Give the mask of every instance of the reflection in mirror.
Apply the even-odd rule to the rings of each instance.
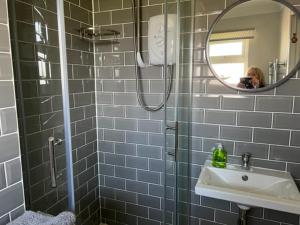
[[[213,26],[208,38],[207,47],[207,55],[210,66],[216,76],[224,83],[232,87],[246,89],[252,89],[272,87],[292,73],[298,65],[300,54],[300,47],[298,33],[300,30],[300,22],[297,11],[279,2],[270,0],[250,0],[237,5],[230,9],[219,17]]]

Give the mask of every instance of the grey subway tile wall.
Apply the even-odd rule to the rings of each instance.
[[[298,115],[295,107],[300,92],[295,87],[298,83],[298,79],[294,78],[274,90],[255,94],[239,93],[222,88],[223,85],[213,78],[208,71],[194,69],[194,80],[200,80],[204,82],[206,92],[202,93],[193,93],[193,113],[196,108],[204,109],[205,123],[212,124],[218,124],[219,130],[218,137],[207,145],[199,145],[198,149],[193,146],[193,151],[210,151],[213,143],[226,141],[225,147],[229,153],[229,157],[232,162],[239,162],[241,154],[245,152],[251,152],[253,156],[251,165],[255,166],[287,171],[290,171],[298,183],[298,178],[296,170],[291,168],[297,168],[300,160],[297,156],[298,151],[296,138],[298,130]],[[213,199],[209,199],[209,206],[206,197],[201,196],[199,201],[203,207],[207,207],[212,208],[215,212],[214,218],[209,222],[210,219],[203,220],[200,216],[195,214],[193,220],[198,224],[235,224],[238,217],[238,211],[235,203],[230,203],[230,207],[224,207],[230,202],[223,202],[223,206],[219,205],[219,200]],[[202,1],[195,1],[196,6],[195,15],[196,21],[201,20],[205,17],[208,25],[204,24],[201,29],[195,30],[196,35],[202,36],[206,36],[212,22],[216,17],[224,8],[229,6],[237,0],[229,1]],[[299,224],[299,216],[267,209],[263,209],[253,208],[249,214],[249,224],[257,225],[260,224]],[[195,46],[196,55],[203,55],[205,51],[205,39],[201,39],[195,38]],[[195,68],[206,66],[207,62],[204,57],[199,60],[195,59]],[[214,104],[204,104],[211,95],[215,98],[221,101]],[[218,117],[213,118],[209,114],[212,108],[219,113]],[[198,208],[197,201],[192,200],[192,208]],[[207,138],[201,134],[200,137],[205,144],[207,142]],[[235,113],[236,117],[229,120],[230,113]],[[192,187],[195,185],[197,177],[192,178]],[[299,6],[300,1],[289,2]],[[200,97],[206,100],[198,100]],[[192,136],[198,136],[194,132]]]
[[[14,91],[13,71],[12,64],[12,53],[10,47],[11,45],[9,37],[9,27],[7,1],[5,0],[0,0],[0,37],[1,41],[0,46],[0,119],[0,200],[0,224],[2,225],[6,224],[16,217],[15,215],[24,212],[25,208],[25,204],[23,186],[23,182],[21,164],[21,156],[19,144],[17,123],[16,102]]]
[[[64,144],[55,146],[55,155],[57,174],[57,188],[51,188],[50,181],[48,143],[48,138],[52,137],[64,139],[64,131],[59,53],[56,7],[56,1],[52,0],[42,1],[29,1],[18,0],[10,2],[10,20],[12,25],[15,17],[16,32],[11,32],[14,51],[19,53],[19,59],[15,58],[15,79],[17,83],[17,93],[19,121],[20,137],[22,149],[23,175],[26,183],[25,188],[26,205],[29,210],[40,211],[55,215],[67,209],[67,194],[65,152]],[[81,39],[79,31],[81,27],[92,26],[93,22],[92,12],[93,4],[91,0],[77,1],[64,1],[67,48],[68,71],[69,80],[71,121],[73,150],[76,215],[78,224],[99,224],[100,213],[99,209],[97,141],[95,95],[94,54],[93,44]],[[16,122],[8,115],[9,111],[1,111],[1,117],[12,124],[9,127],[3,122],[3,132],[9,132]],[[14,161],[6,166],[12,170],[17,170],[18,161]],[[9,104],[10,98],[6,97],[3,105]],[[19,174],[15,177],[11,177],[7,180],[12,183]],[[1,77],[5,77],[3,72],[1,68]],[[12,12],[14,7],[16,12]]]
[[[205,225],[235,224],[238,217],[238,211],[235,203],[218,200],[195,195],[194,188],[202,166],[209,154],[214,143],[222,142],[229,153],[229,159],[233,162],[239,162],[241,154],[248,151],[253,154],[252,165],[266,168],[290,171],[299,184],[298,165],[300,161],[298,154],[299,150],[298,114],[300,106],[299,96],[298,79],[292,79],[274,90],[255,94],[239,93],[226,87],[213,77],[209,70],[204,56],[205,48],[205,39],[209,28],[218,14],[237,0],[195,0],[195,28],[193,32],[195,36],[194,50],[195,56],[193,78],[194,88],[192,110],[193,114],[190,171],[191,192],[190,203],[180,205],[184,208],[191,207],[190,224]],[[94,23],[103,27],[122,30],[119,37],[120,43],[128,43],[127,48],[120,48],[116,45],[95,48],[95,65],[97,88],[97,103],[99,170],[101,209],[102,221],[111,224],[162,224],[163,176],[161,168],[162,162],[162,118],[159,113],[150,113],[142,109],[137,103],[134,84],[128,85],[134,82],[134,51],[131,41],[133,35],[132,30],[131,4],[129,0],[117,1],[94,0]],[[255,208],[250,211],[249,218],[249,224],[254,225],[265,224],[288,224],[299,225],[299,216],[266,209]],[[142,1],[143,41],[143,54],[147,55],[146,39],[147,35],[147,21],[150,16],[162,13],[162,1],[150,1]],[[150,96],[162,91],[159,86],[160,73],[152,70],[142,70],[148,103],[153,103]],[[183,160],[189,154],[185,150],[185,141],[181,141],[180,156]],[[182,20],[188,24],[191,19],[190,13],[186,13]],[[183,96],[187,92],[181,79],[182,85],[179,94]],[[172,212],[173,201],[169,201],[167,213]],[[169,103],[170,108],[175,105],[171,95]],[[186,219],[182,215],[180,224],[186,224]],[[182,5],[190,6],[191,1],[183,1]],[[299,6],[300,2],[296,0],[291,3]],[[188,57],[184,55],[184,62],[189,63]],[[166,193],[172,196],[172,187]],[[185,32],[190,32],[188,25]],[[120,168],[125,169],[120,174]],[[184,46],[189,49],[190,44]],[[171,185],[172,179],[168,180]]]
[[[159,224],[162,220],[163,167],[161,138],[163,134],[162,125],[163,116],[161,112],[150,113],[139,107],[136,95],[134,59],[133,28],[131,1],[112,0],[114,1],[94,0],[94,24],[106,28],[114,29],[121,32],[117,38],[119,43],[108,46],[95,45],[95,65],[97,89],[97,115],[99,167],[101,210],[102,221],[108,224]],[[146,99],[147,103],[151,105],[157,104],[162,92],[162,70],[157,67],[150,67],[140,70],[143,77],[143,92],[147,94]],[[163,5],[161,1],[153,2],[143,1],[142,13],[143,35],[147,36],[146,28],[149,16],[163,14]],[[143,53],[148,54],[145,45],[145,38],[143,38]]]
[[[132,40],[132,21],[130,0],[94,0],[93,4],[89,1],[65,1],[65,7],[69,69],[73,143],[76,198],[76,207],[79,224],[99,224],[99,193],[100,193],[102,221],[110,224],[162,224],[163,183],[162,118],[161,113],[149,113],[140,108],[136,99],[134,81],[134,64]],[[275,169],[290,171],[299,183],[298,167],[299,162],[298,105],[300,94],[298,88],[298,79],[292,79],[274,91],[254,95],[240,94],[223,86],[210,75],[203,57],[205,37],[210,24],[223,9],[235,1],[215,0],[196,1],[195,20],[200,22],[195,31],[195,54],[200,56],[195,62],[193,107],[191,177],[191,223],[204,225],[235,224],[237,217],[237,208],[234,203],[198,196],[192,191],[201,168],[214,143],[222,141],[227,149],[231,160],[239,160],[239,156],[246,151],[250,151],[253,155],[252,165]],[[54,1],[47,1],[47,6],[40,5],[36,6],[45,16],[48,22],[50,39],[48,45],[36,44],[32,23],[36,18],[33,12],[33,6],[26,1],[17,0],[17,23],[19,31],[18,46],[20,50],[23,93],[25,105],[25,114],[23,119],[19,117],[19,122],[26,121],[27,142],[30,147],[29,175],[25,188],[33,184],[30,191],[32,201],[37,210],[42,210],[54,214],[66,208],[64,201],[57,203],[57,196],[65,197],[65,176],[61,180],[58,189],[54,191],[49,188],[47,146],[47,138],[52,135],[62,137],[62,108],[59,78],[57,32]],[[0,100],[1,129],[0,143],[7,148],[0,150],[0,174],[6,174],[6,180],[0,180],[0,199],[8,198],[10,204],[0,205],[0,224],[4,224],[24,211],[16,119],[11,115],[16,112],[11,70],[0,66],[0,90],[7,97]],[[80,39],[77,29],[83,26],[92,25],[94,19],[94,24],[120,31],[119,44],[103,46],[88,44]],[[266,209],[253,209],[250,213],[249,223],[254,225],[263,224],[299,224],[299,216]],[[142,71],[146,88],[148,102],[157,103],[157,97],[162,91],[159,86],[161,71],[154,69]],[[7,44],[1,46],[2,40],[8,40],[7,18],[2,18],[1,12],[0,25],[0,65],[9,62],[10,52]],[[162,1],[142,1],[142,18],[145,28],[149,16],[161,14],[163,10]],[[41,78],[36,51],[44,54],[46,50],[50,61]],[[172,172],[170,170],[168,182],[168,213],[172,212],[174,189]],[[58,147],[56,160],[60,171],[65,172],[63,147]],[[184,162],[187,156],[185,136],[182,136],[180,154]],[[182,175],[179,183],[181,190],[186,189]],[[51,207],[42,206],[46,198],[50,201]],[[189,202],[185,199],[181,206],[188,208]],[[189,91],[182,87],[180,94],[183,95]],[[96,77],[96,94],[93,88]],[[190,20],[188,13],[183,20]],[[181,224],[186,223],[183,215]],[[6,4],[6,1],[0,0],[0,4]],[[50,67],[53,77],[47,77],[50,73]],[[185,123],[179,123],[183,130]],[[168,145],[173,146],[173,142],[169,140]],[[183,3],[189,6],[190,0]],[[144,49],[147,56],[144,37]],[[144,29],[143,36],[148,36]],[[174,105],[171,97],[170,106]],[[182,113],[182,121],[186,115]],[[298,1],[292,3],[300,5]],[[24,170],[24,177],[28,176]]]

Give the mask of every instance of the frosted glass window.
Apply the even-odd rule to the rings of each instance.
[[[243,41],[237,41],[239,42],[234,42],[218,43],[214,43],[210,44],[210,48],[209,50],[210,56],[214,57],[215,56],[226,56],[239,55],[243,55]]]
[[[225,83],[229,83],[234,85],[239,83],[240,82],[240,78],[244,76],[245,64],[243,63],[226,63],[222,64],[212,64],[213,68],[218,75],[219,73],[220,78],[223,78],[221,79],[227,82]]]

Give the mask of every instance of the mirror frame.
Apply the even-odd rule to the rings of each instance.
[[[230,5],[222,11],[214,21],[211,26],[209,30],[206,38],[205,55],[207,62],[208,66],[214,77],[218,80],[223,84],[228,87],[235,90],[245,92],[249,92],[251,93],[267,91],[275,88],[281,85],[291,78],[297,73],[300,68],[300,57],[298,61],[298,62],[294,67],[284,78],[277,82],[268,86],[262,88],[252,89],[241,88],[234,86],[231,85],[222,80],[212,67],[210,59],[208,54],[209,50],[209,43],[211,35],[217,23],[221,20],[224,15],[232,9],[241,4],[252,1],[253,0],[238,0],[238,1]],[[299,21],[300,21],[300,10],[297,10],[297,8],[291,4],[286,1],[288,0],[271,0],[269,1],[277,2],[284,5],[289,8],[292,12],[294,12]],[[298,37],[298,42],[300,42],[300,37]]]

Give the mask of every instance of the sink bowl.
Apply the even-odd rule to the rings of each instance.
[[[211,166],[211,161],[207,160],[201,172],[197,183],[195,189],[196,194],[209,197],[235,202],[241,205],[267,208],[291,213],[300,214],[300,193],[291,175],[287,172],[251,167],[250,170],[243,170],[240,166],[228,164],[226,169],[216,168]]]

